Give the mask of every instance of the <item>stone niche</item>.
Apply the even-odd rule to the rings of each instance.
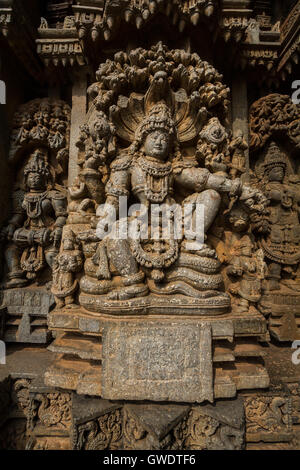
[[[55,258],[59,252],[62,232],[67,216],[67,168],[71,109],[64,101],[45,98],[34,100],[20,107],[14,117],[12,125],[9,162],[15,178],[9,206],[10,210],[9,218],[1,231],[1,238],[4,249],[5,269],[1,310],[5,325],[4,338],[5,342],[36,343],[47,343],[51,336],[47,323],[47,315],[55,303],[50,288]]]
[[[45,384],[75,391],[80,394],[95,395],[110,400],[144,400],[198,403],[236,396],[237,390],[266,388],[270,383],[264,364],[260,342],[268,339],[267,322],[257,306],[261,298],[265,264],[263,251],[256,242],[252,229],[262,223],[267,201],[261,189],[246,182],[248,144],[241,130],[233,137],[228,119],[230,90],[223,82],[223,78],[211,65],[196,54],[168,48],[161,42],[149,49],[134,49],[128,54],[121,51],[100,65],[96,75],[97,82],[88,87],[90,107],[78,141],[78,175],[69,191],[68,217],[63,230],[60,252],[57,257],[52,289],[57,307],[48,314],[48,323],[56,338],[49,347],[57,356],[45,375]],[[158,223],[159,238],[149,234],[149,215],[154,207],[175,208],[169,224],[174,229],[178,212],[189,204],[191,228],[195,226],[197,204],[204,207],[204,241],[194,240],[185,232],[178,237],[173,229],[165,236],[161,217]],[[150,210],[143,218],[135,213],[120,215],[120,200],[143,205]],[[146,236],[136,238],[128,230],[127,235],[118,238],[124,222],[137,224]],[[116,209],[110,232],[103,237],[99,235],[108,221],[110,208]]]

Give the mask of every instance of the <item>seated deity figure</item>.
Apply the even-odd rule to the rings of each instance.
[[[14,192],[13,201],[12,216],[7,225],[1,232],[2,239],[8,242],[5,252],[5,256],[8,269],[6,288],[20,287],[36,279],[37,273],[47,265],[52,267],[53,261],[59,251],[63,227],[65,223],[67,214],[66,209],[67,204],[66,195],[61,191],[53,188],[50,182],[51,178],[49,165],[47,161],[47,155],[44,149],[40,148],[33,151],[24,170],[25,193],[21,191]]]
[[[196,158],[182,156],[176,134],[176,127],[168,107],[165,103],[161,102],[154,105],[142,121],[136,132],[135,140],[126,153],[122,154],[112,162],[110,177],[106,186],[106,201],[99,214],[98,227],[108,218],[109,207],[114,207],[118,212],[120,196],[127,197],[129,201],[140,203],[148,209],[148,214],[156,204],[185,208],[185,204],[193,208],[190,215],[192,228],[196,228],[196,208],[200,205],[204,208],[203,227],[204,238],[200,244],[192,244],[190,235],[183,229],[181,237],[170,236],[165,238],[160,226],[160,236],[155,239],[151,238],[150,227],[146,227],[147,236],[143,238],[133,238],[129,232],[127,239],[116,238],[114,229],[99,243],[95,255],[85,261],[85,275],[81,280],[81,290],[84,294],[105,295],[108,300],[123,300],[155,294],[162,295],[178,294],[191,298],[204,300],[221,297],[228,307],[228,296],[224,293],[222,276],[220,272],[221,264],[214,250],[208,244],[207,233],[219,211],[222,193],[226,193],[233,198],[241,198],[246,205],[248,200],[253,203],[256,193],[250,188],[243,185],[240,179],[231,180],[224,174],[213,174],[206,168],[199,167]],[[98,239],[94,230],[77,236],[83,241],[94,242]],[[136,215],[127,217],[127,222],[131,221]],[[120,227],[122,219],[116,221],[116,226]]]

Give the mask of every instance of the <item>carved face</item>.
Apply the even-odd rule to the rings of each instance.
[[[169,149],[170,139],[170,135],[165,132],[161,130],[156,131],[152,132],[146,137],[144,144],[144,149],[147,156],[154,157],[158,159],[163,160],[167,157]]]
[[[236,207],[231,210],[229,217],[229,221],[234,231],[239,233],[247,230],[249,223],[249,217],[247,213],[241,208],[240,207]]]
[[[37,172],[29,172],[27,176],[27,185],[30,191],[31,190],[37,190],[44,189],[46,185],[44,176],[41,174]]]
[[[282,182],[284,178],[284,168],[280,166],[275,166],[269,170],[268,177],[268,179],[271,183],[271,181],[276,182]]]

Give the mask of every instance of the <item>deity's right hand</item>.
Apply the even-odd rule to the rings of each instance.
[[[9,225],[3,228],[0,233],[0,240],[2,241],[7,240],[11,241],[13,238],[14,233],[16,228],[15,225],[11,224],[9,224]]]

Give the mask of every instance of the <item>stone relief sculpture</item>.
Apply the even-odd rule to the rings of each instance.
[[[5,247],[5,257],[7,268],[6,281],[4,285],[4,303],[8,308],[10,314],[17,317],[25,309],[27,304],[39,306],[38,296],[47,295],[47,287],[52,283],[52,270],[55,259],[59,252],[63,228],[67,218],[67,194],[63,186],[65,182],[69,132],[70,109],[64,102],[45,99],[33,101],[21,107],[15,116],[12,134],[9,160],[12,166],[18,171],[14,191],[12,195],[11,214],[6,226],[1,230],[1,237]],[[28,285],[33,286],[44,286],[44,290],[37,293],[31,289],[24,291],[20,290],[9,293],[8,289],[18,289]],[[24,313],[27,319],[17,330],[23,329],[23,340],[29,334],[29,317]],[[15,300],[20,297],[19,313],[15,311]],[[39,312],[43,315],[42,307]]]
[[[65,223],[67,214],[66,209],[66,194],[62,191],[47,188],[50,178],[50,171],[46,153],[44,149],[36,149],[31,155],[27,164],[24,169],[25,192],[23,197],[20,192],[14,194],[14,203],[13,214],[6,228],[2,231],[2,235],[12,242],[8,246],[5,253],[8,267],[8,281],[5,288],[21,287],[36,279],[37,273],[43,269],[46,264],[51,268],[59,249],[63,227]]]
[[[120,399],[165,401],[212,402],[218,397],[232,397],[247,384],[259,388],[268,387],[269,379],[261,361],[252,359],[253,350],[248,348],[241,362],[227,344],[228,353],[214,353],[224,340],[233,343],[235,348],[250,342],[256,357],[260,357],[256,338],[266,339],[266,320],[257,308],[262,296],[265,265],[264,256],[251,231],[263,226],[267,198],[259,187],[245,182],[248,146],[241,132],[232,137],[229,120],[229,89],[223,84],[221,75],[199,56],[158,43],[149,49],[134,49],[127,53],[121,51],[100,65],[96,75],[97,82],[88,87],[90,105],[78,142],[78,175],[69,191],[68,218],[63,230],[60,252],[54,264],[52,292],[56,301],[56,309],[49,313],[49,325],[61,333],[50,346],[52,351],[62,353],[46,372],[45,383],[112,400]],[[62,370],[70,367],[69,356],[71,350],[76,358],[70,372],[62,377]],[[237,371],[234,375],[222,363],[233,360]],[[78,337],[90,346],[88,352],[77,341]],[[89,362],[79,371],[83,357]],[[79,349],[74,350],[74,339]]]
[[[74,273],[79,272],[82,267],[82,255],[80,250],[76,249],[76,239],[73,232],[72,231],[67,235],[65,235],[62,245],[62,251],[55,257],[53,268],[53,278],[52,293],[54,294],[57,307],[62,307],[65,305],[69,308],[75,305],[74,300],[74,295],[78,287],[78,283],[77,279],[74,279]]]
[[[268,147],[261,170],[262,170],[262,180],[265,185],[265,192],[269,201],[269,205],[264,229],[265,235],[262,240],[262,245],[267,257],[272,262],[269,266],[269,290],[278,290],[282,272],[282,270],[293,273],[292,267],[298,264],[300,260],[300,252],[299,243],[300,239],[299,224],[299,210],[300,194],[296,175],[292,175],[288,176],[288,163],[284,155],[275,143],[271,142]],[[293,288],[297,286],[296,282],[284,280],[284,284]]]
[[[262,195],[237,179],[231,179],[226,171],[230,162],[229,135],[225,128],[228,103],[228,90],[221,82],[222,77],[208,64],[204,62],[195,54],[181,57],[179,51],[169,51],[160,43],[149,51],[139,49],[131,52],[128,57],[123,53],[116,54],[114,61],[108,61],[100,66],[97,76],[99,81],[90,87],[90,94],[94,101],[78,145],[82,152],[79,162],[82,169],[76,185],[70,192],[72,201],[69,207],[74,222],[82,223],[90,221],[90,229],[77,232],[77,237],[85,247],[94,245],[85,262],[85,273],[80,282],[80,304],[86,308],[98,308],[93,296],[102,296],[107,308],[127,309],[129,304],[123,302],[132,299],[132,306],[136,305],[136,312],[142,310],[140,298],[147,297],[149,308],[165,296],[175,296],[178,310],[182,302],[207,312],[206,307],[211,311],[224,312],[230,307],[229,296],[224,292],[219,260],[214,249],[208,242],[208,232],[218,213],[223,195],[236,200],[240,198],[250,211],[262,210]],[[115,237],[125,220],[117,219],[111,232],[100,241],[95,229],[106,226],[111,206],[118,213],[120,196],[141,204],[150,212],[157,204],[164,204],[171,210],[174,205],[183,210],[186,204],[204,206],[204,239],[201,248],[191,249],[187,233],[179,237],[174,236],[174,221],[171,239],[163,236],[156,241],[147,234],[143,239],[134,239],[130,234],[122,240]],[[234,148],[245,148],[244,140],[232,142]],[[148,232],[149,222],[144,218],[142,230]],[[127,218],[127,223],[142,219],[133,215]],[[190,214],[193,228],[196,211]],[[158,230],[162,233],[162,224]]]
[[[257,225],[256,236],[259,246],[263,249],[268,268],[265,278],[265,291],[260,303],[261,311],[270,316],[269,323],[271,333],[279,340],[291,340],[297,338],[298,333],[297,318],[300,313],[299,306],[299,263],[300,259],[299,216],[299,206],[300,188],[299,169],[296,158],[296,151],[299,147],[299,139],[297,129],[299,129],[299,111],[288,96],[276,95],[271,95],[260,100],[252,106],[251,112],[252,150],[259,157],[253,160],[253,182],[264,192],[267,199],[267,207],[262,221]]]
[[[208,407],[190,407],[157,405],[158,411],[150,404],[143,407],[139,404],[131,405],[105,413],[94,419],[74,426],[72,430],[73,448],[79,450],[122,450],[185,450],[189,449],[196,450],[239,450],[243,448],[244,439],[243,422],[243,407],[239,402],[236,415],[231,415],[223,411],[223,415]],[[168,427],[163,427],[162,423],[168,421]],[[223,409],[217,405],[217,410]]]
[[[245,313],[249,312],[250,307],[254,308],[261,298],[262,290],[262,284],[265,274],[265,270],[264,255],[262,249],[255,251],[254,245],[249,236],[245,234],[239,241],[235,243],[234,250],[235,255],[231,260],[230,264],[227,270],[228,275],[235,281],[229,287],[230,293],[234,294],[235,300],[233,307],[234,311],[241,313]]]
[[[299,209],[300,169],[298,154],[300,143],[299,85],[295,74],[299,59],[300,1],[158,0],[47,0],[43,8],[24,9],[20,1],[0,0],[1,57],[8,87],[7,120],[11,133],[10,150],[6,152],[5,133],[0,138],[3,210],[11,193],[7,219],[0,228],[3,275],[0,286],[0,339],[5,348],[0,378],[0,448],[36,450],[110,450],[103,463],[120,463],[113,450],[223,450],[294,449],[300,446],[299,355],[300,289]],[[64,97],[73,109],[60,99],[39,98],[19,107],[12,122],[11,111],[27,96]],[[275,93],[265,97],[266,89],[289,90],[292,97]]]
[[[230,174],[233,178],[238,177],[244,174],[246,170],[246,166],[245,152],[248,148],[248,145],[245,139],[242,131],[238,131],[237,135],[233,140],[229,147],[229,149],[232,153],[231,165]]]

